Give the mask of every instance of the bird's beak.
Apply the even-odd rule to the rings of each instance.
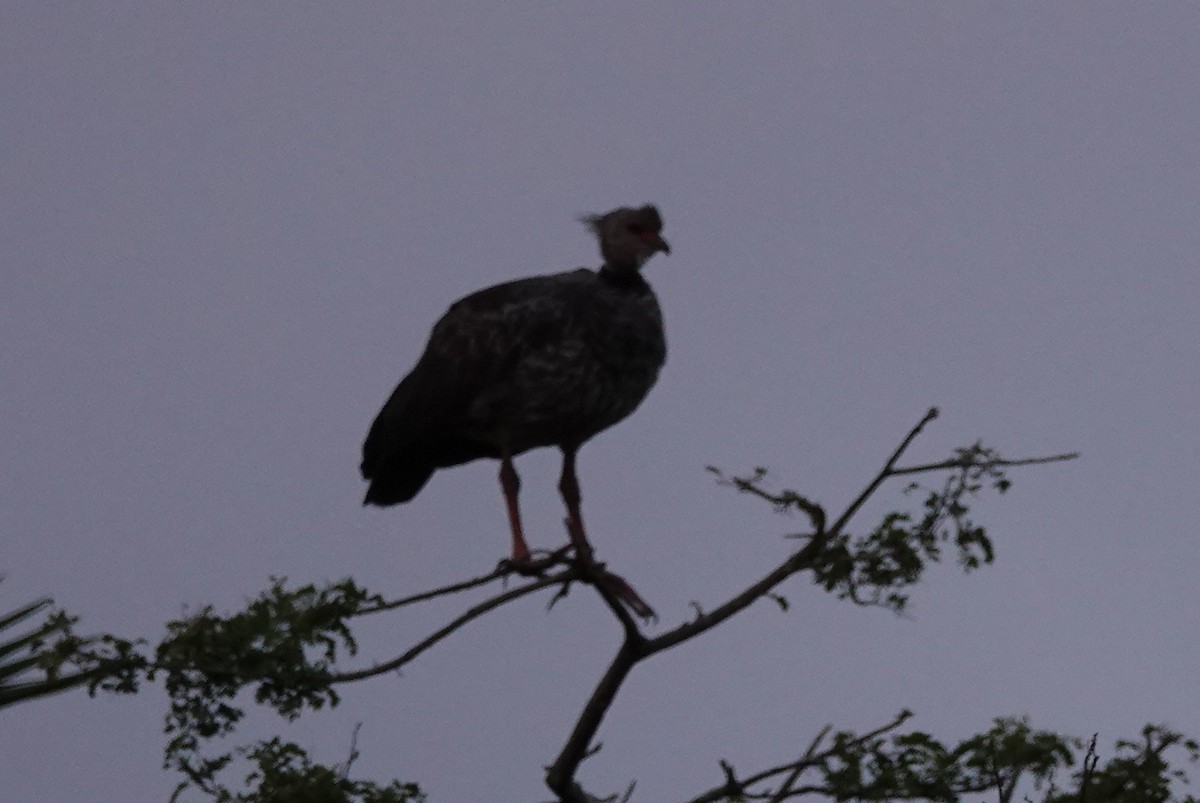
[[[647,241],[657,250],[669,255],[671,251],[670,247],[666,240],[662,238],[660,234],[653,234]]]

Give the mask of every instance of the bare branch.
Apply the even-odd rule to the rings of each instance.
[[[903,440],[873,480],[840,516],[829,531],[824,530],[824,512],[818,516],[808,511],[816,531],[805,547],[794,553],[760,580],[712,611],[653,639],[647,644],[647,655],[662,651],[711,629],[767,594],[777,585],[796,573],[810,566],[813,560],[819,555],[830,535],[836,535],[859,509],[890,475],[895,463],[928,423],[937,417],[937,409],[932,407]],[[774,500],[772,495],[766,494],[766,498]]]
[[[825,787],[815,786],[795,786],[804,770],[823,765],[839,751],[856,748],[898,728],[913,715],[911,711],[903,710],[894,719],[875,729],[823,751],[818,752],[818,748],[832,729],[832,725],[827,725],[819,731],[799,759],[758,772],[741,780],[736,779],[730,766],[725,762],[721,762],[726,778],[725,784],[710,789],[691,799],[688,803],[716,803],[727,798],[740,796],[759,798],[775,803],[804,794],[823,791]],[[750,793],[750,787],[785,773],[789,775],[774,793]]]
[[[411,661],[428,649],[469,622],[498,607],[514,600],[550,586],[578,579],[576,569],[568,569],[558,573],[507,591],[473,606],[464,613],[396,658],[369,668],[355,671],[334,673],[329,676],[332,683],[357,681],[394,671]]]
[[[1011,467],[1044,464],[1074,460],[1080,457],[1080,452],[1069,452],[1050,456],[1019,459],[1003,459],[999,458],[983,460],[975,463],[958,459],[951,459],[939,462],[913,466],[894,468],[889,472],[889,476],[898,476],[911,474],[926,473],[941,470],[967,467],[973,465],[992,467]]]
[[[760,469],[754,478],[725,480],[717,469],[710,468],[723,482],[784,508],[798,507],[808,515],[815,530],[806,544],[756,582],[707,613],[695,604],[696,618],[649,640],[640,634],[629,615],[602,582],[591,582],[624,625],[626,638],[592,694],[557,759],[547,770],[547,785],[565,803],[582,803],[589,798],[573,778],[590,742],[628,674],[637,663],[710,630],[771,593],[774,588],[792,575],[815,566],[831,538],[837,538],[853,517],[888,478],[902,474],[912,474],[943,469],[1029,465],[1073,459],[1075,454],[1010,461],[989,456],[974,462],[966,456],[936,464],[899,468],[895,465],[926,426],[938,416],[937,408],[931,408],[903,439],[871,481],[828,529],[823,508],[791,490],[775,495],[763,489],[755,482],[764,472]],[[781,801],[801,794],[810,787],[796,787],[800,774],[817,760],[811,753],[827,732],[823,731],[801,760],[778,767],[740,783],[739,793],[744,793],[748,785],[784,773],[789,774],[771,799]],[[718,791],[727,796],[732,782],[732,769],[726,766],[727,784],[695,800],[719,800]],[[904,711],[895,721],[860,739],[866,740],[899,726],[910,714]]]
[[[895,464],[928,423],[934,420],[938,415],[938,411],[936,407],[929,409],[925,415],[908,434],[896,449],[880,471],[872,481],[846,509],[830,529],[830,533],[834,535],[839,534],[853,516],[874,493],[884,481],[892,475]]]
[[[825,534],[819,533],[802,549],[796,552],[758,581],[716,608],[652,639],[648,640],[645,650],[647,656],[670,648],[709,630],[743,610],[769,593],[775,587],[794,574],[808,567],[825,543]]]
[[[392,601],[382,601],[373,605],[365,605],[358,610],[357,615],[364,615],[391,610],[427,600],[481,586],[511,574],[512,570],[502,565],[487,574],[464,581],[451,584]]]
[[[343,781],[348,779],[351,768],[354,763],[360,756],[358,748],[358,737],[362,726],[361,722],[355,724],[352,733],[349,753],[346,763],[339,768],[339,775]]]
[[[1093,733],[1082,762],[1082,768],[1079,785],[1079,803],[1088,803],[1090,786],[1099,761],[1099,757],[1096,748],[1098,733]]]
[[[625,629],[627,640],[640,643],[644,638],[628,611],[609,587],[614,583],[625,583],[622,579],[610,572],[600,563],[583,564],[575,560],[567,569],[504,592],[477,604],[394,659],[365,669],[331,674],[330,682],[341,683],[361,680],[395,671],[471,621],[492,610],[519,598],[551,586],[560,585],[562,589],[556,599],[563,595],[571,582],[580,581],[593,586]],[[514,573],[511,567],[501,566],[491,573],[469,580],[445,586],[395,601],[361,609],[359,613],[370,613],[386,610],[479,586]],[[549,555],[547,566],[564,562],[561,551]]]
[[[587,702],[571,733],[555,761],[546,771],[546,784],[565,803],[587,803],[588,796],[573,779],[581,761],[586,757],[590,743],[621,685],[639,657],[641,642],[627,637]]]
[[[788,776],[780,787],[779,791],[770,799],[770,803],[779,803],[787,798],[805,769],[813,765],[813,757],[816,749],[832,728],[832,724],[827,724],[814,738],[805,752],[792,768]],[[758,781],[752,780],[748,783],[754,783]]]
[[[423,601],[485,585],[495,580],[515,575],[528,576],[541,573],[555,566],[569,563],[565,556],[570,545],[548,553],[528,567],[518,569],[508,560],[502,560],[495,569],[484,575],[433,589],[389,602],[380,600],[377,604],[361,606],[355,615],[365,615],[395,609]]]

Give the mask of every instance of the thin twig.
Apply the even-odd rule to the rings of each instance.
[[[477,604],[396,658],[366,669],[347,672],[333,673],[330,677],[330,681],[336,683],[357,681],[393,671],[414,659],[428,649],[470,621],[506,603],[552,585],[578,579],[577,570],[568,569],[558,573],[510,590]]]
[[[846,509],[830,529],[830,534],[837,536],[853,516],[888,477],[892,475],[895,464],[928,423],[934,420],[938,415],[938,411],[935,407],[929,409],[925,415],[909,433],[893,453],[884,466],[872,481]]]
[[[346,763],[340,769],[339,775],[343,781],[348,779],[351,768],[355,761],[359,758],[360,754],[357,747],[358,737],[363,723],[357,722],[353,728],[349,753]]]
[[[590,583],[621,624],[624,631],[626,640],[632,643],[639,643],[644,642],[645,638],[627,608],[616,596],[608,586],[604,578],[593,579]],[[623,584],[623,579],[610,574]],[[601,566],[601,572],[607,573]]]
[[[817,747],[832,728],[832,724],[827,724],[814,738],[805,752],[799,760],[795,762],[788,776],[781,785],[777,793],[770,799],[769,803],[779,803],[787,797],[805,770],[814,765],[813,756]],[[748,781],[748,785],[755,781]]]
[[[839,517],[829,532],[823,529],[823,514],[819,517],[809,512],[816,532],[803,548],[793,554],[761,579],[737,595],[708,613],[650,640],[645,648],[648,655],[659,652],[711,629],[767,594],[777,585],[792,575],[808,567],[820,553],[829,537],[838,534],[854,514],[882,484],[889,476],[896,462],[925,426],[937,416],[937,409],[932,407],[903,440],[868,486]]]
[[[477,587],[518,573],[506,560],[489,573],[463,581],[450,584],[389,602],[382,602],[372,605],[365,605],[358,610],[355,615],[365,615],[399,608],[404,606]],[[566,562],[562,557],[564,550],[560,549],[548,555],[542,568],[547,569]]]
[[[797,760],[761,771],[737,782],[726,770],[726,783],[708,790],[691,799],[688,803],[712,803],[740,795],[746,795],[750,787],[786,772],[791,774],[782,787],[769,799],[772,803],[822,789],[816,786],[796,787],[795,783],[804,770],[822,764],[830,759],[837,751],[862,745],[899,727],[913,715],[907,709],[900,712],[894,719],[875,729],[843,743],[820,752],[815,752],[833,726],[827,725],[814,738],[803,755]],[[760,794],[756,796],[767,800],[767,794]]]
[[[437,588],[388,602],[381,602],[374,605],[364,606],[357,611],[355,615],[363,615],[397,609],[401,607],[480,586],[491,582],[508,574],[511,570],[500,567],[487,574],[460,582]]]
[[[1080,452],[1072,452],[1042,457],[1018,459],[993,459],[975,460],[951,459],[934,463],[890,469],[889,476],[897,476],[910,474],[925,473],[941,470],[974,466],[995,467],[1007,467],[1035,465],[1074,460],[1080,457]]]
[[[1091,739],[1084,757],[1080,780],[1079,803],[1088,803],[1090,787],[1094,772],[1098,764],[1099,758],[1096,748],[1099,733],[1094,733]]]

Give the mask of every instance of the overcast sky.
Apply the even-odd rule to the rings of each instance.
[[[647,266],[666,316],[670,355],[659,383],[637,414],[584,447],[580,463],[585,518],[600,557],[630,580],[671,626],[755,580],[796,545],[779,537],[804,527],[713,484],[703,466],[769,467],[777,480],[837,509],[851,499],[931,404],[944,412],[911,453],[918,463],[979,439],[1013,457],[1079,449],[1080,462],[1017,472],[1012,492],[979,508],[997,543],[997,565],[968,577],[945,565],[915,592],[910,619],[837,603],[802,579],[787,584],[791,613],[763,603],[704,639],[638,666],[599,734],[605,749],[583,767],[584,784],[606,794],[638,780],[637,802],[675,800],[720,782],[719,758],[748,771],[792,758],[824,724],[866,730],[911,707],[912,726],[952,740],[986,729],[994,716],[1030,713],[1036,726],[1112,740],[1157,721],[1200,736],[1198,325],[1200,321],[1200,7],[1190,3],[763,3],[425,4],[8,3],[0,11],[0,572],[0,611],[47,594],[84,618],[82,629],[158,639],[163,622],[208,601],[230,611],[281,574],[300,584],[352,576],[372,590],[398,596],[487,571],[508,549],[506,524],[494,461],[443,471],[406,507],[363,510],[357,455],[369,421],[423,348],[430,326],[456,297],[501,280],[599,263],[594,242],[575,217],[623,204],[658,203],[674,253]],[[287,727],[269,714],[253,717],[240,742],[281,731],[329,763],[345,760],[354,724],[361,721],[359,775],[420,781],[437,803],[545,800],[542,778],[621,634],[596,597],[579,589],[550,613],[532,597],[455,636],[403,672],[345,689],[344,705]],[[0,712],[0,777],[5,801],[165,801],[178,779],[160,770],[165,699],[155,691],[129,700],[70,694]],[[535,547],[563,542],[555,451],[520,458],[527,531]],[[471,603],[461,597],[366,627],[359,664],[392,657]],[[902,500],[897,483],[870,512]]]

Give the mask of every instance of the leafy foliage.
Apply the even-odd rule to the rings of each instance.
[[[985,528],[972,520],[970,506],[975,497],[989,487],[1003,494],[1011,485],[1002,468],[1007,462],[994,451],[977,444],[955,450],[953,456],[939,464],[888,470],[885,477],[944,470],[947,476],[939,489],[927,488],[915,482],[906,487],[906,495],[923,494],[920,511],[889,511],[869,533],[858,537],[839,527],[824,533],[825,515],[821,507],[791,488],[772,493],[763,488],[768,471],[760,466],[747,476],[727,478],[716,468],[708,467],[720,483],[767,500],[779,513],[800,510],[813,522],[817,532],[795,537],[810,538],[823,536],[820,553],[811,568],[814,581],[829,592],[860,605],[879,606],[903,613],[910,599],[905,589],[919,583],[928,565],[940,561],[947,544],[954,549],[959,565],[967,572],[993,562],[994,548]]]
[[[129,694],[137,690],[139,676],[149,664],[138,650],[141,643],[106,634],[81,636],[73,630],[79,618],[54,607],[53,601],[45,598],[23,606],[0,616],[0,708],[84,685],[91,691],[102,690]],[[27,632],[15,633],[18,627],[39,614],[44,614],[43,620]]]
[[[423,803],[426,798],[416,785],[394,781],[386,786],[380,786],[372,782],[353,780],[348,777],[350,766],[359,754],[353,750],[345,767],[332,767],[313,763],[304,750],[295,744],[274,738],[247,748],[239,748],[236,752],[251,762],[253,767],[245,779],[246,791],[237,793],[210,780],[197,784],[217,803]],[[173,803],[188,786],[182,783],[172,798]]]
[[[290,591],[282,578],[272,578],[271,587],[238,613],[222,618],[209,605],[186,619],[168,623],[168,635],[156,650],[155,671],[165,673],[165,686],[171,702],[165,731],[171,736],[166,755],[167,765],[174,765],[195,777],[209,777],[228,760],[196,765],[190,757],[203,740],[229,733],[245,714],[233,701],[244,687],[254,686],[256,702],[269,705],[286,718],[293,719],[306,707],[314,709],[337,704],[339,698],[331,683],[330,670],[342,648],[351,655],[358,649],[346,620],[372,598],[350,580],[319,589],[311,584]]]
[[[1086,748],[1083,740],[1031,728],[1026,718],[999,718],[988,731],[948,746],[924,732],[893,733],[910,714],[905,711],[894,723],[868,735],[845,731],[832,735],[829,746],[819,750],[824,732],[801,760],[737,781],[727,763],[721,763],[728,779],[721,795],[696,798],[693,802],[716,801],[739,803],[750,800],[782,801],[812,795],[839,801],[929,801],[933,803],[954,803],[971,794],[994,793],[1001,803],[1016,799],[1018,785],[1027,778],[1041,794],[1041,803],[1196,803],[1194,796],[1172,797],[1172,786],[1188,783],[1185,773],[1171,769],[1167,751],[1179,747],[1188,761],[1197,761],[1197,744],[1161,726],[1148,725],[1143,731],[1143,744],[1119,740],[1115,755],[1101,768],[1095,752],[1095,738]],[[1056,785],[1056,773],[1078,766],[1082,769],[1071,774],[1071,792]],[[1028,793],[1019,799],[1034,803]]]
[[[822,792],[836,800],[882,800],[891,799],[924,800],[951,803],[965,794],[994,790],[1012,790],[1023,773],[1029,772],[1040,783],[1057,767],[1072,760],[1069,740],[1051,733],[1032,730],[1024,720],[998,719],[991,730],[952,746],[945,745],[927,733],[913,732],[887,737],[880,736],[864,740],[849,732],[836,734],[830,756],[818,766],[823,776]]]
[[[1149,724],[1143,728],[1140,742],[1122,739],[1117,741],[1115,754],[1103,767],[1099,766],[1093,739],[1084,758],[1082,770],[1072,776],[1077,790],[1070,792],[1053,791],[1045,797],[1045,803],[1086,803],[1091,800],[1108,803],[1197,803],[1196,796],[1174,797],[1174,788],[1188,785],[1190,781],[1185,771],[1172,767],[1167,753],[1182,750],[1184,761],[1195,764],[1200,757],[1200,744],[1162,725]]]
[[[1072,749],[1080,747],[1080,740],[1044,731],[1033,731],[1025,718],[999,718],[989,731],[963,741],[955,751],[965,788],[976,790],[996,789],[1003,801],[1011,797],[1019,781],[1027,774],[1031,776],[1037,789],[1052,782],[1057,768],[1074,765],[1075,759]]]
[[[359,615],[387,611],[508,578],[502,567],[481,577],[388,602],[349,581],[290,589],[281,578],[237,613],[220,616],[210,605],[169,625],[151,660],[139,653],[140,643],[105,635],[81,637],[72,632],[76,619],[40,600],[0,618],[0,635],[41,613],[46,618],[27,632],[0,640],[0,706],[82,684],[112,692],[135,692],[142,681],[162,679],[170,699],[164,764],[184,775],[171,801],[193,792],[219,803],[424,803],[419,787],[394,781],[385,786],[349,777],[358,752],[354,745],[344,766],[316,764],[300,746],[276,738],[210,755],[211,740],[231,735],[244,717],[244,693],[288,719],[339,703],[336,685],[389,671],[411,660],[476,617],[528,593],[585,578],[571,561],[556,553],[546,567],[567,565],[559,574],[544,576],[480,603],[391,662],[349,672],[338,671],[338,660],[358,650],[350,622]],[[707,614],[697,606],[696,620],[650,638],[616,605],[626,639],[586,706],[559,758],[547,770],[547,783],[562,803],[594,802],[573,777],[622,681],[636,662],[704,633],[761,598],[774,600],[784,612],[791,606],[775,587],[796,574],[809,571],[815,583],[841,599],[901,612],[926,569],[951,552],[965,572],[993,562],[993,546],[986,529],[971,518],[971,505],[984,490],[1007,491],[1005,467],[1072,459],[1071,454],[1009,462],[977,443],[938,463],[897,468],[897,459],[937,411],[931,409],[857,499],[830,524],[822,507],[794,490],[766,491],[766,469],[729,479],[713,468],[719,482],[764,499],[780,512],[800,511],[812,524],[803,546],[762,579]],[[1174,790],[1189,783],[1178,762],[1200,760],[1200,745],[1158,724],[1145,727],[1140,741],[1119,741],[1113,756],[1102,766],[1094,743],[1031,728],[1026,719],[997,719],[989,730],[952,745],[921,731],[899,732],[907,711],[892,722],[866,734],[823,729],[801,758],[742,777],[723,760],[724,783],[694,798],[692,803],[761,800],[781,801],[810,796],[842,801],[920,800],[947,803],[987,791],[1010,803],[1023,783],[1041,793],[1041,803],[1198,803],[1194,797],[1173,798]],[[942,475],[934,488],[912,483],[906,490],[909,508],[889,511],[863,536],[846,529],[865,501],[889,478]],[[237,792],[224,784],[237,767],[245,768]]]

